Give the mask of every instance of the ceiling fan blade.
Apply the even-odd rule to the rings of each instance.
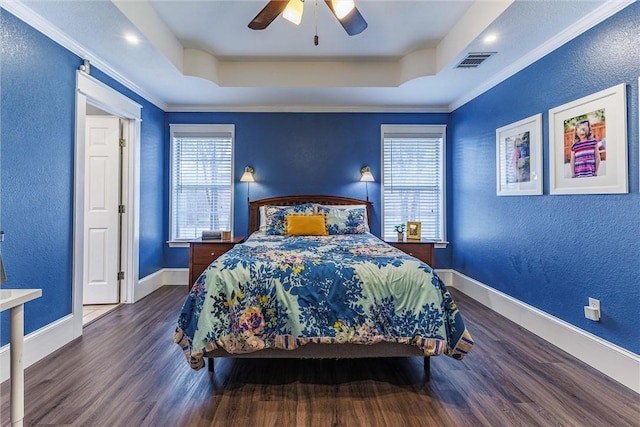
[[[267,4],[256,16],[248,25],[249,28],[255,30],[260,30],[264,29],[271,24],[279,14],[281,14],[287,6],[288,0],[270,0]]]
[[[325,0],[325,2],[331,11],[338,20],[350,37],[359,34],[366,29],[368,25],[367,23],[356,7],[346,16],[341,20],[337,16],[335,11],[331,0]]]

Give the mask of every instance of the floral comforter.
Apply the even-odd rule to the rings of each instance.
[[[418,346],[426,356],[445,354],[460,360],[469,351],[473,343],[454,301],[443,283],[430,266],[392,247],[370,234],[319,236],[271,236],[257,231],[243,244],[237,245],[212,263],[196,281],[185,301],[178,320],[174,341],[181,346],[192,368],[198,369],[204,366],[204,354],[220,347],[231,353],[251,352],[267,348],[292,349],[310,342],[371,344],[386,341]]]

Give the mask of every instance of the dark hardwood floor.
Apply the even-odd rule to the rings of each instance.
[[[453,289],[452,292],[477,345],[462,362],[444,356],[431,359],[431,381],[425,381],[421,358],[367,359],[356,360],[216,359],[214,378],[205,369],[196,372],[190,369],[179,347],[172,342],[173,330],[186,290],[184,286],[166,286],[133,305],[123,305],[86,327],[83,336],[26,370],[25,426],[34,426],[306,426],[640,426],[640,396]],[[9,384],[8,380],[1,385],[1,425],[9,425]]]

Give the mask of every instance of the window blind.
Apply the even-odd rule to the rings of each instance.
[[[185,241],[200,237],[203,230],[232,230],[232,176],[233,154],[233,132],[215,127],[196,126],[192,129],[172,127],[172,156],[171,195],[171,221],[170,241]]]
[[[421,222],[421,238],[441,242],[445,240],[444,229],[444,126],[405,126],[394,126],[386,131],[383,125],[383,236],[388,239],[395,239],[396,233],[393,226],[411,221]]]

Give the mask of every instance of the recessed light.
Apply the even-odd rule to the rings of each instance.
[[[136,45],[138,44],[140,40],[139,39],[136,35],[132,34],[125,34],[125,39],[129,44]]]
[[[497,35],[494,33],[490,34],[486,35],[483,40],[486,44],[492,43],[497,40]]]

